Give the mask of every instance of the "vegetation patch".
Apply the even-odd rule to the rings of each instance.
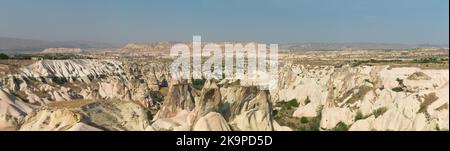
[[[404,91],[402,87],[395,87],[391,89],[392,91],[396,92],[400,92]]]
[[[375,117],[376,118],[384,114],[388,109],[386,107],[383,107],[379,108],[373,111],[373,113],[372,113]]]
[[[299,102],[298,104],[297,99],[293,99],[287,102],[285,102],[284,101],[283,106],[287,109],[295,108],[299,106]]]
[[[370,114],[368,115],[364,115],[361,111],[357,111],[356,116],[355,114],[355,118],[354,120],[356,121],[366,119],[371,116],[374,115],[375,117],[375,118],[380,116],[386,112],[387,110],[387,108],[386,107],[382,107],[380,108],[379,108],[375,110]]]
[[[437,57],[425,57],[427,58],[423,58],[415,59],[411,62],[414,63],[421,64],[430,63],[442,63],[442,59],[441,59]]]
[[[206,80],[204,79],[194,79],[192,82],[193,87],[198,90],[201,90],[202,89],[204,85]]]
[[[430,105],[437,100],[438,100],[438,98],[435,93],[429,93],[431,94],[427,94],[422,97],[423,100],[420,105],[420,109],[419,109],[418,113],[425,113],[428,106]]]
[[[11,58],[7,55],[3,53],[0,53],[0,59],[9,59]]]
[[[301,124],[305,124],[309,122],[309,121],[307,117],[301,117],[300,120]]]
[[[360,120],[365,119],[371,116],[372,115],[366,115],[368,116],[363,115],[361,111],[357,111],[355,118],[355,122],[356,121]]]
[[[349,126],[343,122],[339,122],[333,130],[334,131],[348,131],[349,130]]]
[[[153,120],[153,115],[152,111],[148,109],[146,112],[147,118],[149,123],[150,122]]]
[[[304,102],[305,102],[305,105],[309,104],[311,101],[309,98],[309,96],[307,96],[307,97]]]
[[[320,129],[320,123],[322,115],[321,114],[323,107],[324,106],[319,106],[316,111],[318,116],[314,117],[303,117],[299,118],[295,117],[292,116],[294,111],[295,111],[295,108],[293,108],[287,109],[285,105],[285,108],[281,103],[276,105],[282,109],[278,111],[274,111],[274,119],[281,125],[287,126],[291,128],[296,131],[319,131]],[[287,102],[282,102],[285,103]]]
[[[353,60],[352,63],[352,67],[361,66],[361,65],[380,64],[389,64],[398,63],[402,62],[402,60],[394,59],[371,59],[367,60]]]

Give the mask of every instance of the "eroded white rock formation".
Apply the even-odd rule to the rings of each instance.
[[[398,68],[394,68],[387,66],[362,66],[354,67],[346,66],[339,68],[324,66],[305,66],[288,64],[287,67],[282,68],[280,75],[279,89],[271,92],[274,97],[275,101],[285,101],[296,99],[300,105],[292,116],[301,117],[313,117],[317,116],[317,110],[319,106],[323,106],[321,124],[321,129],[326,130],[331,130],[340,122],[350,126],[350,130],[448,130],[448,87],[449,75],[448,70],[424,70],[417,68],[410,68],[404,67]],[[357,114],[363,118],[355,121]],[[381,114],[376,117],[370,115],[374,114]]]
[[[250,80],[206,80],[202,89],[193,88],[192,80],[180,81],[171,81],[167,63],[129,60],[116,61],[90,59],[92,60],[42,60],[18,70],[19,72],[0,78],[0,130],[152,130],[161,131],[216,130],[223,131],[234,130],[253,131],[288,131],[293,129],[279,124],[272,115],[273,107],[277,102],[296,100],[299,105],[291,115],[295,118],[316,118],[320,115],[320,130],[334,130],[339,124],[347,126],[351,130],[405,130],[448,130],[449,122],[448,108],[449,104],[449,70],[424,69],[409,67],[391,67],[386,65],[366,66],[349,66],[305,65],[286,62],[279,70],[278,88],[270,91],[261,90]],[[73,107],[74,101],[89,102],[94,102]],[[58,108],[44,108],[55,102],[60,103]],[[149,114],[154,115],[151,119]]]

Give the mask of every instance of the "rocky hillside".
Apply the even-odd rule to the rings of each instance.
[[[164,54],[168,54],[170,51],[171,46],[175,43],[172,42],[159,42],[155,43],[130,43],[128,44],[124,47],[118,50],[122,52],[135,53],[155,53]]]
[[[327,130],[448,130],[449,74],[448,69],[424,69],[413,67],[393,67],[388,65],[360,66],[345,65],[341,66],[319,65],[309,65],[287,61],[283,62],[279,70],[279,85],[277,89],[269,91],[259,89],[246,81],[214,80],[201,80],[171,81],[168,69],[169,62],[162,60],[119,59],[115,60],[89,59],[91,60],[42,60],[18,69],[14,72],[0,78],[0,130],[103,130],[202,131],[254,131]]]
[[[79,48],[48,48],[44,50],[43,49],[42,53],[81,53],[83,50]]]
[[[300,103],[293,113],[293,117],[306,118],[311,118],[320,116],[320,130],[333,130],[337,127],[345,128],[347,130],[421,130],[448,130],[449,74],[448,70],[422,70],[418,68],[392,68],[388,66],[368,66],[354,67],[346,66],[337,68],[330,66],[306,66],[289,64],[282,69],[281,73],[279,89],[271,93],[274,97],[274,101],[285,101],[294,100]]]

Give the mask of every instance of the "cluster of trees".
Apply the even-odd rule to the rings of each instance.
[[[429,57],[425,58],[415,59],[411,62],[416,63],[440,63],[444,61],[448,61],[449,60],[439,58],[437,57]]]
[[[0,59],[10,59],[10,56],[6,55],[8,54],[0,53]]]
[[[18,59],[22,60],[39,59],[46,59],[53,60],[72,59],[92,59],[89,57],[76,54],[64,54],[60,53],[46,54],[18,54],[11,56],[4,53],[0,53],[0,59]]]

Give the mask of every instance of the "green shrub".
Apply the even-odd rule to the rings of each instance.
[[[348,131],[349,127],[349,126],[342,122],[339,122],[334,129],[334,131]]]
[[[399,87],[396,87],[392,88],[392,91],[396,92],[400,92],[404,91],[403,88]]]
[[[7,55],[3,53],[0,53],[0,59],[9,59],[11,58]]]
[[[404,79],[396,78],[396,82],[397,81],[399,85],[404,85],[403,80]]]
[[[156,102],[160,102],[164,101],[164,95],[160,93],[162,92],[157,91],[150,91],[149,94],[153,101]]]
[[[292,99],[292,100],[286,102],[284,101],[281,102],[277,105],[283,109],[287,110],[291,110],[292,108],[300,106],[299,105],[299,104],[296,99]]]
[[[274,117],[278,115],[279,111],[278,110],[274,110],[273,109],[272,114]]]
[[[357,113],[355,117],[355,121],[362,120],[360,119],[365,119],[366,118],[362,113],[361,111],[357,111]]]
[[[202,89],[204,85],[206,80],[202,79],[194,79],[192,83],[194,88],[200,90]]]
[[[322,116],[323,105],[321,105],[317,107],[316,112],[317,116],[310,119],[309,123],[310,127],[310,130],[313,131],[320,131],[320,124]]]
[[[147,110],[146,112],[147,118],[149,122],[152,121],[153,117],[151,110]]]
[[[310,131],[320,131],[320,127],[321,115],[318,116],[313,118],[309,121],[310,128]]]
[[[297,99],[293,99],[291,100],[287,102],[286,101],[284,107],[287,109],[292,109],[294,107],[298,107],[299,106],[299,102],[298,104]]]
[[[379,108],[373,111],[373,114],[375,117],[376,118],[383,114],[387,111],[387,108],[386,107],[383,107]]]
[[[425,58],[415,59],[411,62],[416,63],[422,64],[425,63],[441,63],[441,59],[440,59],[436,57],[429,57]]]
[[[310,103],[312,101],[308,98],[310,97],[308,95],[307,98],[305,100],[305,105]]]
[[[440,131],[440,129],[438,125],[436,123],[435,128],[435,130],[438,131]]]
[[[303,124],[305,124],[309,122],[307,118],[305,117],[301,117],[300,122]]]

